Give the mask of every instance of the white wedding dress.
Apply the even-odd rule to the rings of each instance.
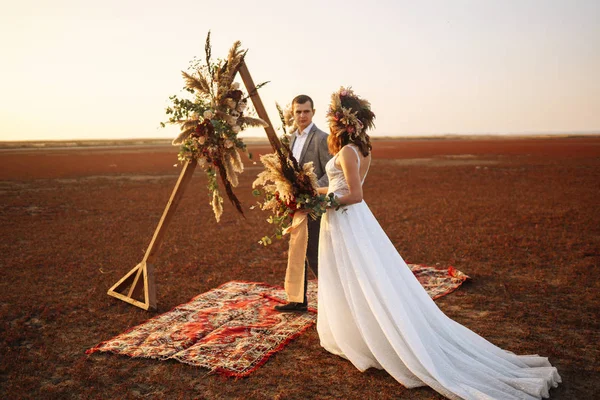
[[[549,388],[556,387],[561,380],[556,368],[551,366],[547,358],[536,355],[520,356],[497,347],[472,331],[449,318],[439,309],[412,273],[364,202],[329,211],[322,217],[319,247],[318,332],[321,344],[327,351],[350,360],[361,372],[372,367],[385,370],[399,382],[409,388],[427,385],[450,399],[538,399],[549,396]],[[336,166],[334,156],[326,166],[329,182],[329,191],[341,196],[349,192],[342,170]]]

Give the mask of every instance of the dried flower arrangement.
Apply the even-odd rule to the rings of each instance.
[[[285,231],[291,224],[295,213],[299,211],[307,212],[311,218],[315,219],[321,216],[329,208],[339,206],[332,193],[328,195],[318,194],[317,189],[317,180],[312,162],[306,163],[301,167],[293,156],[289,146],[289,133],[294,132],[297,127],[293,119],[293,115],[289,107],[284,110],[277,104],[277,108],[282,124],[283,133],[279,146],[274,153],[262,155],[260,159],[265,168],[253,183],[253,194],[258,197],[263,196],[262,201],[258,202],[260,209],[272,212],[267,221],[275,226],[275,231],[274,235],[262,237],[259,243],[266,246],[272,243],[272,238],[282,239]]]
[[[208,188],[215,219],[219,221],[223,211],[223,201],[218,182],[219,176],[227,196],[243,216],[242,206],[232,190],[238,185],[238,175],[244,169],[240,154],[247,151],[244,142],[237,135],[248,127],[267,127],[266,121],[248,115],[248,99],[251,94],[245,95],[240,88],[240,84],[234,81],[247,51],[241,50],[241,41],[236,41],[229,51],[227,59],[212,60],[212,50],[209,31],[206,39],[204,63],[196,59],[191,62],[187,72],[182,71],[186,91],[194,95],[193,100],[171,96],[171,104],[165,112],[170,116],[167,123],[179,124],[181,131],[177,138],[173,140],[173,145],[180,145],[178,157],[180,162],[196,162],[205,172],[208,178]],[[261,88],[265,82],[256,87]]]

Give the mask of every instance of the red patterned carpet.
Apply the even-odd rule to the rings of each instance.
[[[285,293],[282,288],[262,283],[231,281],[200,295],[168,312],[153,318],[121,334],[90,349],[85,353],[108,352],[135,357],[162,359],[174,359],[184,363],[206,368],[225,375],[240,377],[246,376],[266,362],[268,358],[316,322],[317,306],[317,281],[310,281],[308,289],[309,313],[281,313],[273,310],[273,306],[286,300]],[[410,264],[411,269],[432,298],[436,299],[457,289],[469,277],[454,268],[442,269],[420,265]]]

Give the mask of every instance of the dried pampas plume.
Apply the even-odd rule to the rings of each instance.
[[[216,191],[213,191],[213,198],[211,204],[217,222],[219,222],[221,216],[223,212],[223,199],[220,195],[218,190],[214,190]]]
[[[190,135],[194,133],[195,129],[195,127],[191,127],[189,128],[181,131],[179,135],[172,141],[172,145],[181,145]]]
[[[220,69],[216,72],[216,76],[215,78],[218,83],[218,89],[216,97],[217,102],[220,102],[222,97],[224,96],[229,89],[245,57],[246,51],[242,50],[240,41],[236,41],[229,51],[227,60]]]
[[[318,186],[318,181],[315,173],[314,172],[314,166],[312,161],[305,163],[302,168],[305,175],[309,177],[311,183],[313,188],[317,188]]]
[[[282,171],[279,157],[274,153],[261,155],[260,160],[264,164],[265,168],[257,177],[252,186],[255,188],[258,186],[263,186],[266,191],[278,192],[280,198],[284,201],[288,201],[294,198],[293,187],[291,183],[286,179]]]
[[[201,73],[198,74],[198,76],[194,76],[182,70],[182,75],[184,79],[186,86],[191,89],[194,89],[207,96],[210,96],[210,86],[209,84]]]
[[[239,118],[238,121],[251,127],[261,127],[265,128],[269,126],[265,121],[259,118],[251,117],[244,117],[246,116]]]
[[[228,154],[227,153],[224,157],[224,164],[227,175],[227,178],[233,187],[237,187],[239,183],[237,174],[234,168],[232,155]]]
[[[238,173],[242,173],[244,170],[244,166],[240,155],[236,148],[235,150],[234,148],[233,154],[232,163],[234,171]]]
[[[181,132],[172,142],[173,145],[179,145],[183,143],[195,130],[198,125],[199,121],[199,116],[195,113],[190,119],[186,120],[181,120],[174,122],[180,124],[180,128]]]

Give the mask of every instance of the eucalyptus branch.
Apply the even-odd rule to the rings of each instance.
[[[248,94],[244,99],[247,99],[257,94],[257,91],[264,86],[269,83],[270,83],[270,81],[267,81],[260,83],[250,92]]]

